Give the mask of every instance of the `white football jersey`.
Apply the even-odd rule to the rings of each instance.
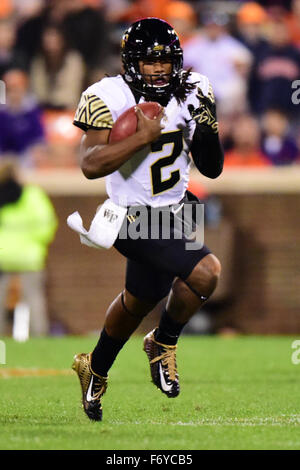
[[[208,78],[193,71],[189,78],[189,82],[197,82],[197,87],[190,92],[184,103],[178,104],[176,98],[173,97],[165,108],[165,117],[162,121],[164,128],[159,139],[136,153],[116,171],[106,177],[106,189],[108,195],[114,203],[124,206],[144,205],[159,207],[178,203],[183,198],[188,185],[190,162],[189,152],[195,128],[195,123],[191,118],[188,107],[191,103],[195,108],[199,107],[199,101],[196,95],[198,86],[205,96],[212,93]],[[136,105],[135,96],[120,74],[114,77],[107,77],[89,87],[82,95],[73,123],[85,130],[90,128],[95,129],[112,128],[113,124],[121,114],[131,107]],[[139,103],[145,102],[142,96]]]

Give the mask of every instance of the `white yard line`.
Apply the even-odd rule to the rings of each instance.
[[[199,419],[194,421],[184,422],[180,421],[176,422],[156,421],[136,421],[132,424],[140,425],[148,424],[158,426],[164,425],[171,426],[185,426],[189,427],[210,426],[243,426],[247,427],[260,426],[284,426],[289,425],[300,426],[300,414],[298,415],[281,415],[277,417],[263,417],[241,418],[229,418],[219,417],[210,419],[208,418]],[[124,422],[116,421],[115,423],[119,425],[128,425],[128,422]]]

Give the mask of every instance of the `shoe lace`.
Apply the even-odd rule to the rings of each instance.
[[[160,356],[158,356],[151,361],[151,363],[157,362],[157,361],[161,360],[163,367],[166,368],[169,376],[172,381],[176,380],[177,367],[176,360],[176,347],[170,347],[165,350]]]

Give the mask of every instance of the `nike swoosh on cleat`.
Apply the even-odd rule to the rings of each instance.
[[[167,392],[171,391],[172,387],[172,384],[168,385],[165,380],[164,375],[163,373],[161,364],[159,364],[159,368],[160,378],[161,386],[164,391]]]
[[[93,400],[93,396],[91,394],[93,382],[93,376],[91,376],[91,378],[88,390],[87,391],[86,397],[86,401],[89,402]]]

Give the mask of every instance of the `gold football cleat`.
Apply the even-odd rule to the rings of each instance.
[[[175,398],[180,392],[179,379],[177,371],[176,356],[176,352],[177,346],[166,345],[158,342],[155,340],[154,335],[156,328],[144,337],[144,349],[149,359],[152,382],[165,394],[170,398]]]
[[[93,372],[91,368],[91,354],[82,353],[74,356],[72,368],[78,375],[82,391],[82,402],[85,412],[90,419],[96,421],[102,421],[102,412],[101,399],[107,388],[107,383],[108,377],[103,377]]]

